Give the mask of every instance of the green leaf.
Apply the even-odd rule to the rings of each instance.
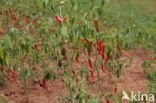
[[[8,66],[11,62],[11,58],[8,54],[5,58],[6,63]]]
[[[1,95],[0,97],[0,103],[7,103],[7,99],[6,101]]]
[[[42,5],[42,0],[36,0],[37,5]]]
[[[61,34],[67,37],[68,36],[67,27],[63,26],[61,30]]]
[[[32,78],[34,74],[34,72],[32,70],[22,69],[19,74],[20,79],[23,79],[21,80],[25,79]]]
[[[4,56],[3,51],[2,47],[1,49],[0,47],[0,57],[2,58]]]

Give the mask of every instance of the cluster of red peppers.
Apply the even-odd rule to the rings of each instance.
[[[17,22],[19,19],[15,14],[12,8],[10,7],[8,7],[7,10],[8,14],[12,17],[12,21],[15,22]],[[37,23],[37,19],[36,18],[30,19],[30,17],[29,16],[25,16],[24,19],[24,21],[28,23],[35,24]]]
[[[13,70],[8,71],[8,74],[7,75],[10,81],[15,82],[18,80],[18,76],[17,71]]]
[[[96,42],[92,42],[92,44],[96,47],[97,53],[98,55],[102,57],[102,61],[103,59],[106,63],[107,62],[111,59],[111,54],[110,53],[106,53],[106,46],[103,42],[102,40],[97,40]],[[83,49],[84,56],[85,55],[89,55],[87,61],[88,59],[88,65],[91,70],[90,72],[91,80],[92,82],[94,79],[95,75],[95,71],[93,69],[94,64],[87,50],[85,49]],[[89,43],[90,43],[90,40],[86,38],[84,38],[83,37],[82,42]],[[109,73],[109,71],[104,70],[105,66],[104,64],[101,64],[101,67],[104,72]],[[78,57],[76,57],[76,61],[78,61]]]

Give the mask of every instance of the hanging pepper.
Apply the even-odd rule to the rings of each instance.
[[[89,57],[88,59],[88,64],[91,70],[92,68],[93,70],[93,63],[91,59]]]
[[[46,90],[48,90],[47,80],[43,79],[41,80],[40,81],[40,86]]]

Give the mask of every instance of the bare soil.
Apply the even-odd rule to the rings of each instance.
[[[117,92],[119,93],[123,90],[127,90],[137,92],[139,91],[144,92],[148,91],[147,84],[148,81],[144,73],[144,69],[141,67],[141,63],[142,63],[144,59],[148,58],[148,52],[144,50],[136,49],[137,50],[133,50],[124,52],[123,58],[132,57],[133,59],[132,64],[130,67],[126,67],[126,65],[123,70],[122,75],[120,78],[117,78],[113,76],[110,74],[104,74],[101,76],[102,80],[102,87],[105,92],[114,92],[114,88],[117,87]],[[30,89],[29,94],[29,102],[32,103],[58,103],[54,101],[59,97],[61,97],[64,95],[68,95],[68,89],[64,87],[63,81],[59,80],[57,80],[48,83],[48,91],[44,89],[37,83],[31,83],[29,86]],[[5,88],[0,88],[0,95],[4,96],[6,99],[14,101],[17,103],[27,103],[26,99],[26,95],[24,91],[24,89],[20,82],[10,82],[9,85],[9,87]],[[97,88],[92,88],[92,91],[97,91]]]

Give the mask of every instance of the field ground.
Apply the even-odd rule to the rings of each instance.
[[[44,2],[34,2],[30,0],[26,1],[17,0],[11,1],[0,0],[0,103],[122,103],[149,103],[144,100],[140,102],[136,101],[121,101],[123,91],[129,94],[131,91],[136,92],[156,94],[156,24],[156,0],[111,0],[99,8],[99,2],[95,1],[92,6],[91,2],[95,0],[89,0],[88,4],[85,0],[82,0],[83,5],[78,0],[72,1],[74,0],[64,0],[64,2],[53,0],[51,4]],[[58,15],[65,17],[66,18],[55,17]],[[37,0],[40,1],[47,1],[45,0]]]

